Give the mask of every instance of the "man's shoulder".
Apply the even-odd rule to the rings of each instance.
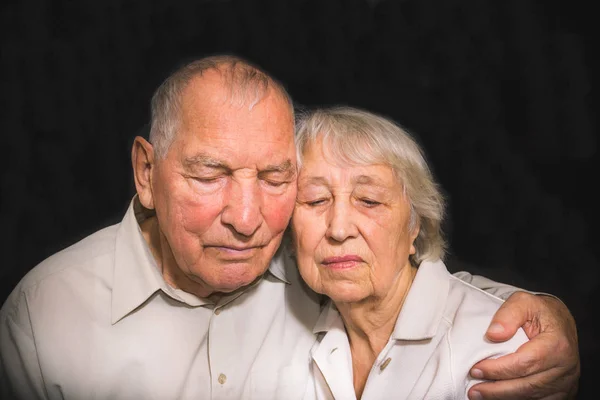
[[[10,304],[18,301],[22,294],[35,290],[52,289],[56,286],[65,286],[73,283],[75,277],[81,277],[85,279],[96,279],[110,274],[109,268],[113,265],[116,233],[120,224],[116,224],[101,229],[60,251],[50,256],[28,271],[13,290],[6,301],[4,308],[10,308]]]

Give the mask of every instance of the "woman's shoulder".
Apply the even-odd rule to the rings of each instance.
[[[506,342],[496,343],[486,339],[485,334],[494,314],[500,307],[504,301],[499,298],[457,278],[451,276],[443,320],[448,324],[447,341],[456,363],[463,363],[470,366],[481,359],[498,357],[516,351],[518,347],[528,340],[524,331],[520,328],[514,336]]]

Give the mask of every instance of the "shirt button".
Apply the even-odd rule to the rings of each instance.
[[[382,371],[388,366],[391,361],[391,358],[387,358],[381,365],[380,367],[380,371]]]
[[[224,374],[221,373],[218,378],[218,382],[221,384],[224,384],[226,382],[227,378]]]
[[[218,309],[215,309],[214,313],[215,315],[219,315],[221,312],[221,308],[216,308]]]

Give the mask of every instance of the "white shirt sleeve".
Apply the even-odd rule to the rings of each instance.
[[[35,344],[25,297],[22,293],[15,305],[11,300],[17,295],[13,292],[0,312],[0,397],[4,399],[21,399],[25,400],[47,399]]]
[[[464,271],[460,271],[453,274],[453,275],[461,280],[487,292],[495,296],[505,300],[516,291],[528,291],[506,284],[497,282],[479,275],[472,275],[471,273]]]
[[[556,299],[562,302],[561,299],[551,294],[543,292],[534,292],[502,283],[497,282],[480,275],[474,275],[465,271],[460,271],[453,274],[453,275],[461,280],[504,300],[506,301],[512,294],[518,291],[526,292],[530,294],[548,296]]]

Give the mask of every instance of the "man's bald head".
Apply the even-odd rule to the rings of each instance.
[[[293,118],[293,104],[291,98],[282,84],[258,67],[240,57],[228,55],[221,55],[207,57],[193,61],[178,69],[165,80],[154,93],[151,103],[151,126],[149,139],[153,146],[156,158],[164,158],[175,137],[180,125],[183,94],[190,82],[194,79],[202,76],[209,71],[218,75],[224,88],[228,91],[227,101],[232,105],[251,109],[265,97],[268,93],[273,92],[289,104],[291,118]]]

